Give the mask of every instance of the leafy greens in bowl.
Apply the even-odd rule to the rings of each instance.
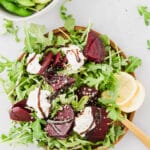
[[[66,10],[63,5],[61,8],[61,17],[65,20],[65,24],[63,28],[60,28],[46,34],[43,26],[38,26],[34,24],[25,28],[25,35],[26,33],[24,53],[16,61],[12,62],[4,58],[2,64],[1,72],[6,69],[8,75],[8,79],[3,81],[4,88],[12,103],[12,106],[9,112],[12,123],[12,127],[8,135],[2,135],[1,137],[3,142],[16,143],[22,144],[37,143],[38,145],[47,149],[61,149],[65,150],[70,149],[93,149],[98,147],[104,149],[113,146],[125,133],[126,129],[120,122],[125,116],[130,120],[132,120],[134,113],[123,113],[117,104],[116,99],[119,95],[119,83],[116,77],[116,74],[123,72],[129,73],[134,71],[140,63],[140,59],[132,56],[133,57],[126,58],[122,51],[105,35],[100,34],[91,29],[91,24],[86,27],[75,26],[75,21],[73,17],[66,14]],[[103,92],[109,91],[109,97],[103,97]]]
[[[28,48],[25,52],[16,62],[9,63],[8,74],[9,79],[5,84],[5,89],[12,101],[13,105],[10,111],[10,116],[13,121],[13,126],[8,136],[2,135],[3,140],[13,143],[14,138],[19,143],[27,144],[37,141],[39,145],[46,146],[51,149],[71,149],[80,148],[84,149],[88,148],[91,149],[98,146],[105,147],[109,147],[113,145],[124,132],[126,130],[122,125],[117,123],[123,115],[113,99],[116,96],[118,83],[114,76],[115,73],[121,71],[126,68],[129,68],[131,64],[127,63],[128,59],[124,57],[124,55],[120,49],[115,50],[116,47],[113,42],[109,40],[106,36],[98,34],[91,30],[88,33],[89,28],[75,27],[72,36],[76,38],[72,38],[64,28],[60,28],[49,33],[47,37],[42,37],[47,39],[47,43],[51,43],[44,48],[41,52],[27,52]],[[61,50],[65,48],[69,48],[69,52],[74,50],[65,45],[75,44],[70,42],[69,38],[75,41],[84,35],[85,35],[85,39],[90,40],[86,36],[91,34],[98,35],[100,41],[101,39],[105,45],[105,57],[101,63],[98,63],[85,58],[84,63],[80,68],[70,68],[69,60],[66,60],[66,56]],[[99,110],[101,111],[101,116],[108,119],[102,121],[103,126],[97,135],[94,133],[88,133],[91,125],[94,120],[90,122],[86,121],[86,114],[89,120],[91,113]],[[111,90],[113,93],[113,97],[108,101],[101,98],[100,93],[107,90]],[[36,72],[34,64],[37,59],[37,56],[41,56],[39,58],[40,69]],[[134,113],[130,113],[127,117],[131,120]],[[84,123],[82,128],[80,121],[82,122],[82,117]],[[38,26],[31,25],[30,29],[31,29]],[[87,43],[83,40],[82,44],[85,43],[85,48]],[[79,123],[81,130],[76,125]],[[112,60],[111,65],[109,65],[110,59]],[[76,51],[78,47],[74,46]],[[41,92],[42,96],[38,96]],[[37,46],[35,49],[39,50]],[[45,99],[42,98],[46,95]],[[112,55],[109,55],[110,51]],[[29,43],[33,46],[34,44]],[[31,36],[29,32],[27,33]],[[39,100],[40,104],[38,106]],[[99,121],[100,118],[96,120]]]

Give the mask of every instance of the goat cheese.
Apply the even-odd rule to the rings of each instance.
[[[68,68],[69,68],[73,71],[75,71],[82,67],[83,66],[85,57],[84,56],[79,47],[75,45],[69,45],[69,47],[63,47],[62,50],[65,54],[67,58],[68,62]]]
[[[95,125],[93,116],[91,107],[86,107],[82,113],[83,114],[81,114],[77,117],[75,119],[75,125],[73,130],[79,134],[83,134],[87,131],[92,130],[94,128],[95,128],[96,125]]]
[[[30,53],[32,54],[29,54],[28,58],[27,56],[27,72],[31,73],[32,74],[36,74],[40,71],[41,67],[40,62],[39,64],[39,60],[41,56],[40,54]]]
[[[39,88],[34,89],[36,90],[31,91],[28,97],[27,104],[28,106],[33,108],[37,112],[37,116],[40,118],[48,117],[51,105],[48,101],[48,99],[47,99],[50,95],[51,93],[47,90],[40,90],[40,96],[39,93]],[[44,117],[43,115],[44,112]]]

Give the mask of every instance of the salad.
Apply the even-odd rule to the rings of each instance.
[[[5,10],[16,15],[25,17],[28,16],[32,15],[32,14],[41,10],[46,7],[46,6],[52,2],[52,0],[0,0],[0,6]]]
[[[12,125],[8,135],[2,134],[1,138],[3,142],[23,144],[35,143],[42,147],[46,147],[47,150],[53,149],[66,150],[73,150],[75,149],[82,150],[86,149],[91,150],[98,147],[102,149],[112,147],[124,133],[124,126],[120,123],[123,118],[131,118],[133,112],[143,103],[136,100],[140,97],[144,100],[144,90],[140,82],[133,77],[132,72],[142,63],[139,58],[132,56],[126,58],[122,52],[106,35],[102,35],[91,29],[91,23],[86,28],[75,26],[75,20],[72,15],[68,15],[66,7],[63,4],[60,9],[61,17],[64,21],[64,27],[45,34],[45,27],[34,24],[25,27],[25,45],[23,54],[14,62],[10,61],[6,58],[2,57],[0,63],[0,72],[6,71],[8,76],[7,80],[1,79],[4,88],[11,101],[12,105],[9,112]]]

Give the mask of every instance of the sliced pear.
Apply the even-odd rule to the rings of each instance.
[[[129,113],[134,111],[138,109],[143,104],[145,96],[145,90],[142,84],[138,81],[136,81],[137,85],[137,87],[138,87],[136,92],[134,96],[129,100],[131,101],[129,101],[123,105],[119,107],[121,108],[120,109],[124,112]]]
[[[116,103],[120,106],[121,106],[128,102],[135,94],[137,89],[137,85],[135,80],[133,76],[125,72],[120,72],[119,74],[115,74],[115,76],[119,82],[120,83],[119,94],[118,98],[116,99]]]
[[[132,112],[138,109],[143,103],[145,96],[145,90],[143,86],[139,81],[135,80],[133,76],[125,72],[120,72],[119,74],[115,74],[116,80],[117,78],[120,84],[119,91],[119,95],[117,99],[116,100],[116,104],[120,107],[121,111],[128,113]],[[102,97],[107,98],[107,99],[111,98],[109,91],[105,91],[102,93]]]

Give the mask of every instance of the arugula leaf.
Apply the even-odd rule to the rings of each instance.
[[[149,9],[145,6],[139,6],[138,9],[139,14],[144,17],[144,21],[146,25],[149,25],[150,17],[150,11],[147,10]]]
[[[113,85],[112,87],[114,88],[109,88],[109,90],[105,91],[104,92],[100,98],[99,97],[98,102],[100,105],[104,105],[105,106],[108,113],[108,117],[112,119],[114,121],[120,121],[123,117],[123,116],[120,109],[119,110],[119,106],[116,103],[116,98],[118,97],[119,93],[119,83],[117,79],[115,77],[114,80]]]
[[[144,6],[139,6],[138,9],[139,14],[144,17],[144,21],[147,26],[149,25],[150,21],[150,11],[148,11],[148,7]],[[150,49],[150,40],[147,40],[147,48]]]
[[[40,140],[43,135],[44,137],[43,132],[43,131],[41,123],[44,123],[39,119],[35,119],[37,120],[33,122],[32,125],[33,134],[33,138],[38,139]]]
[[[136,68],[140,66],[142,64],[142,60],[139,58],[134,56],[130,56],[128,57],[129,63],[126,67],[125,70],[127,72],[134,72]]]
[[[25,46],[24,50],[27,52],[31,53],[34,52],[38,53],[42,53],[43,50],[48,46],[52,45],[53,39],[53,33],[51,32],[48,33],[47,38],[45,35],[46,30],[45,26],[41,25],[33,24],[33,23],[29,25],[31,26],[26,26],[24,27],[25,35]]]
[[[74,18],[70,18],[70,17],[66,19],[64,25],[64,26],[68,31],[72,31],[74,29],[75,23],[75,19]]]
[[[118,105],[116,104],[115,99],[116,96],[112,95],[114,96],[109,98],[105,98],[103,97],[98,99],[99,104],[101,105],[101,104],[105,106],[108,113],[108,117],[114,121],[120,121],[123,117],[122,113],[121,115],[121,110],[120,110]],[[116,94],[117,95],[115,91],[113,94]]]
[[[19,30],[18,26],[14,26],[13,22],[11,20],[5,19],[4,20],[5,22],[4,27],[6,31],[6,33],[12,34],[15,38],[16,42],[19,42],[20,40],[18,36],[18,30]]]
[[[1,137],[2,141],[0,142],[8,142],[10,144],[16,144],[14,143],[22,144],[26,144],[33,143],[33,138],[32,134],[31,125],[30,123],[21,123],[23,124],[19,123],[20,124],[16,123],[13,122],[12,126],[8,134],[8,136],[3,134]]]
[[[110,44],[110,40],[108,36],[103,34],[104,35],[100,35],[100,38],[105,46],[109,46]]]
[[[150,40],[147,40],[147,47],[150,51]]]
[[[56,44],[60,46],[66,45],[69,41],[68,39],[64,39],[62,36],[58,36],[57,39],[57,43]]]
[[[122,51],[119,50],[117,46],[116,45],[116,50],[112,49],[112,47],[108,45],[106,46],[105,47],[106,55],[105,59],[105,63],[108,64],[113,68],[114,72],[119,72],[123,69],[121,68],[124,67],[128,65],[127,59],[125,58],[121,55]]]
[[[82,84],[86,84],[91,87],[93,87],[93,86],[97,89],[101,90],[102,91],[108,89],[115,88],[114,84],[116,81],[113,75],[113,73],[114,69],[109,65],[104,63],[105,64],[96,64],[92,62],[88,62],[85,66],[86,70],[83,70],[83,72],[80,72],[80,76],[77,76],[82,79],[80,82]]]
[[[72,15],[69,15],[65,12],[67,12],[67,8],[65,6],[66,3],[72,0],[65,0],[61,6],[60,9],[60,15],[61,17],[64,22],[64,26],[66,29],[66,30],[70,32],[74,30],[75,22],[75,20]]]
[[[109,130],[108,134],[106,135],[106,139],[111,141],[107,143],[111,143],[109,144],[113,143],[118,140],[119,137],[124,133],[121,127],[122,126],[116,125],[112,125],[110,129]],[[108,146],[109,148],[109,145]]]
[[[6,58],[2,56],[0,56],[0,73],[1,73],[7,68],[11,67],[12,63],[13,62],[11,62]]]
[[[6,68],[7,74],[8,79],[4,80],[1,79],[2,83],[3,83],[3,87],[5,91],[9,98],[10,98],[11,102],[16,102],[22,99],[25,99],[34,88],[39,86],[41,83],[42,77],[41,77],[37,75],[31,75],[26,72],[26,59],[25,55],[21,62],[19,61],[10,62],[10,61],[3,57],[4,61],[0,61],[1,66],[0,67],[2,73]],[[45,84],[44,82],[43,85]]]
[[[115,121],[119,121],[124,117],[122,117],[120,109],[116,107],[114,107],[110,106],[112,107],[107,107],[108,115],[108,117]],[[114,106],[115,106],[115,105],[114,104]]]
[[[61,102],[60,104],[60,100],[61,99],[57,98],[56,99],[52,101],[52,110],[50,115],[52,119],[55,115],[56,115],[58,111],[62,109]]]
[[[82,111],[87,103],[89,99],[89,97],[87,96],[83,96],[79,101],[77,100],[73,100],[72,103],[72,107],[77,111]]]
[[[69,33],[69,34],[66,35],[66,32],[65,35],[71,43],[77,45],[82,49],[83,49],[86,44],[88,35],[89,31],[90,33],[91,23],[89,23],[89,24],[85,30],[74,30],[74,29],[76,22],[73,16],[69,14],[67,14],[67,8],[65,6],[66,3],[72,0],[65,0],[61,6],[60,9],[60,15],[62,19],[64,22],[64,26]]]
[[[8,136],[4,134],[1,135],[1,139],[2,141],[0,142],[7,142],[11,144],[26,144],[24,145],[31,143],[39,143],[44,141],[45,143],[46,141],[48,137],[47,137],[45,132],[42,128],[43,125],[45,125],[45,120],[36,119],[36,121],[32,122],[22,122],[20,123],[12,122],[12,126],[9,132]]]
[[[83,32],[81,31],[82,32],[82,36],[81,36],[80,41],[81,45],[80,43],[82,50],[83,48],[86,44],[87,43],[88,35],[92,26],[92,25],[93,24],[89,23],[85,30]]]

